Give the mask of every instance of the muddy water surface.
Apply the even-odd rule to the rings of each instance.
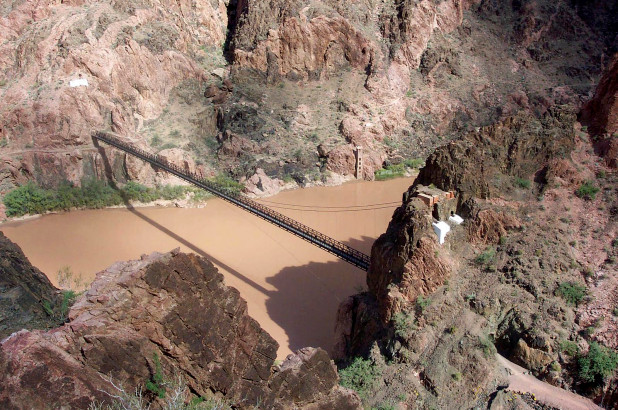
[[[53,283],[57,283],[57,270],[67,265],[86,282],[92,281],[96,273],[117,261],[132,259],[154,251],[165,252],[177,247],[186,252],[195,252],[208,258],[220,268],[227,284],[237,288],[248,303],[249,312],[280,344],[278,355],[281,359],[294,350],[306,346],[319,346],[328,350],[332,347],[335,315],[340,301],[366,287],[365,273],[306,242],[219,199],[211,199],[203,209],[159,208],[87,210],[45,216],[31,220],[0,225],[0,229],[12,240],[20,245],[30,261],[48,275]],[[402,194],[412,182],[411,177],[382,182],[355,182],[336,187],[320,187],[289,191],[260,201],[286,215],[369,254],[373,242],[386,228],[394,210],[401,201]]]

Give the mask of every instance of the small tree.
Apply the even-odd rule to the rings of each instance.
[[[618,363],[618,353],[598,344],[598,343],[592,341],[588,353],[579,357],[578,361],[579,369],[579,377],[585,382],[590,383],[601,384],[609,376],[614,372]]]

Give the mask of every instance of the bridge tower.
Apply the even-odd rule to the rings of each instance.
[[[355,153],[356,164],[355,165],[355,175],[356,179],[363,179],[364,175],[363,174],[363,166],[362,147],[360,146],[356,146]]]

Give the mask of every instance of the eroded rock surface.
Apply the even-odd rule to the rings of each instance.
[[[50,331],[19,332],[3,342],[0,352],[0,402],[9,407],[23,408],[70,405],[82,407],[90,401],[109,399],[101,390],[113,393],[113,387],[101,377],[110,374],[116,384],[120,383],[130,391],[151,379],[156,371],[156,356],[161,361],[161,369],[166,379],[181,375],[192,392],[205,397],[214,392],[222,394],[228,402],[242,408],[259,404],[271,408],[327,408],[332,404],[339,408],[360,408],[357,395],[338,386],[336,368],[326,353],[320,349],[306,348],[291,356],[279,367],[273,367],[278,345],[247,313],[247,306],[237,290],[224,285],[223,277],[209,261],[194,255],[174,252],[166,254],[153,254],[136,261],[117,263],[99,274],[92,286],[70,309],[68,324]]]
[[[0,340],[24,328],[31,329],[52,327],[61,323],[55,316],[59,307],[61,298],[59,294],[59,290],[54,287],[46,276],[29,262],[20,247],[7,238],[0,231]]]

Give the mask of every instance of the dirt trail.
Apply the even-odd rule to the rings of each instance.
[[[509,384],[507,390],[533,394],[538,401],[547,405],[564,410],[579,410],[602,409],[590,400],[574,393],[551,385],[541,381],[528,373],[528,370],[509,361],[501,355],[496,355],[499,364],[505,368],[509,374],[508,380]]]

